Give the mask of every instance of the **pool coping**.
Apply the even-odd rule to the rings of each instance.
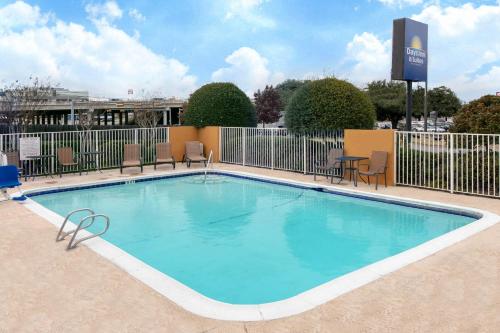
[[[366,199],[441,211],[478,218],[478,220],[395,255],[363,267],[289,298],[280,301],[262,304],[250,305],[229,304],[211,299],[152,267],[105,240],[98,237],[81,244],[109,260],[136,278],[186,310],[201,316],[214,319],[236,321],[258,321],[276,319],[298,314],[314,308],[412,263],[418,261],[498,223],[500,219],[498,215],[482,210],[443,203],[398,197],[330,186],[275,177],[264,176],[246,172],[212,169],[209,173],[226,175],[322,191],[330,193]],[[138,181],[146,181],[198,174],[203,172],[199,169],[170,172],[160,176],[144,175],[67,185],[46,187],[24,191],[28,196],[33,195],[95,187],[115,185]],[[22,204],[27,208],[59,228],[64,218],[32,200],[28,199]],[[82,230],[78,238],[90,235],[88,231]],[[72,227],[76,227],[72,223],[68,222]]]

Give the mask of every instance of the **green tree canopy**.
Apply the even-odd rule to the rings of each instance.
[[[390,120],[393,128],[397,128],[397,123],[406,116],[406,88],[405,83],[393,81],[379,80],[381,81],[374,81],[368,84],[367,91],[371,99],[375,106],[377,114],[377,120],[383,121]],[[455,93],[449,88],[442,86],[428,90],[428,111],[438,111],[439,116],[449,117],[454,115],[460,108],[461,104]],[[419,118],[423,116],[424,112],[425,94],[425,89],[418,85],[413,91],[413,117]]]
[[[283,104],[283,108],[286,109],[286,107],[289,103],[293,94],[301,87],[310,81],[307,81],[291,79],[287,79],[287,80],[277,85],[275,88],[278,92],[281,98],[282,104]]]
[[[258,90],[254,95],[254,99],[257,117],[257,122],[264,124],[262,125],[276,122],[280,119],[283,106],[280,96],[276,89],[271,86],[266,86],[263,91]]]
[[[398,121],[404,117],[405,113],[405,100],[406,88],[404,83],[393,81],[379,80],[381,81],[374,81],[368,84],[367,91],[368,94],[375,107],[377,119],[381,121],[390,120],[393,128],[397,128]]]
[[[256,116],[255,109],[252,103],[245,93],[232,83],[211,83],[201,87],[190,96],[188,104],[183,116],[185,124],[198,127],[211,126],[217,126],[256,127]]]
[[[456,113],[453,119],[454,120],[454,124],[451,129],[452,132],[467,133],[495,134],[500,133],[500,97],[491,95],[486,95],[463,106],[460,111]]]
[[[333,78],[312,81],[300,87],[292,97],[285,111],[285,121],[287,128],[296,133],[318,130],[332,130],[350,128],[365,128],[369,129],[373,128],[375,119],[375,111],[369,97],[349,82]]]
[[[439,116],[446,117],[450,117],[459,111],[462,106],[462,104],[459,99],[453,91],[449,88],[444,86],[440,86],[432,89],[428,91],[428,107],[429,111],[437,111]]]

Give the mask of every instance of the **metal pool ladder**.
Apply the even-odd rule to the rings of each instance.
[[[210,151],[206,166],[205,165],[204,176],[204,183],[206,183],[207,178],[208,168],[209,168],[211,164],[213,168],[213,152],[211,149]]]
[[[78,244],[86,240],[100,236],[107,232],[109,228],[110,224],[110,220],[108,216],[101,214],[96,214],[92,209],[88,208],[82,208],[70,212],[66,217],[60,228],[56,238],[56,242],[64,240],[68,235],[73,235],[67,247],[67,250],[73,249]],[[99,233],[84,237],[80,239],[76,240],[76,237],[79,231],[86,229],[92,225],[99,218],[104,220],[105,226],[103,230]],[[89,214],[81,219],[76,229],[65,232],[63,230],[67,222],[72,215],[79,212],[88,212]]]

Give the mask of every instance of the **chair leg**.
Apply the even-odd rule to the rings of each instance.
[[[174,171],[176,167],[176,163],[174,162],[173,162],[173,167]]]
[[[385,187],[387,187],[387,175],[385,171],[384,173],[384,179]]]
[[[141,169],[141,173],[143,173],[143,165],[141,163],[140,167]]]
[[[59,168],[59,173],[61,179],[62,177],[62,166],[59,166],[58,170]]]
[[[376,190],[378,190],[378,178],[379,180],[378,174],[375,175],[376,179],[376,184],[375,187],[376,185]]]
[[[122,175],[123,171],[123,166],[120,166],[120,172]]]
[[[154,170],[158,169],[157,168],[157,164],[155,161],[154,166]]]

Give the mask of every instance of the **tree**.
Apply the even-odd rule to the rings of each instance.
[[[406,91],[405,84],[399,82],[382,80],[380,81],[374,81],[368,84],[367,91],[368,94],[375,107],[377,119],[381,121],[390,120],[393,129],[396,129],[398,122],[405,116],[405,95]]]
[[[140,107],[134,111],[134,118],[135,122],[139,127],[144,128],[153,128],[157,127],[160,120],[161,116],[158,110],[155,105],[154,100],[145,100],[140,103]]]
[[[283,82],[277,85],[275,88],[278,92],[281,98],[282,103],[283,105],[283,109],[285,110],[291,99],[293,95],[297,90],[308,82],[311,82],[309,81],[305,81],[292,79],[288,79]]]
[[[459,99],[456,95],[451,89],[444,86],[440,86],[432,89],[428,91],[428,95],[429,111],[437,111],[439,116],[446,117],[451,117],[461,109],[462,105]]]
[[[358,129],[364,128],[369,129],[373,128],[375,119],[375,110],[373,105],[368,96],[349,82],[333,78],[311,81],[296,91],[285,111],[285,122],[288,129],[297,133],[318,130],[333,130],[349,128]]]
[[[455,115],[453,119],[454,123],[450,132],[467,133],[494,134],[500,133],[500,97],[491,95],[486,95],[463,106]]]
[[[91,147],[91,129],[95,126],[96,122],[96,110],[97,102],[92,101],[88,100],[86,103],[87,107],[78,110],[78,121],[74,123],[77,131],[80,131],[80,138],[81,142],[80,147],[80,152],[91,151],[96,148]]]
[[[201,87],[190,96],[187,108],[184,112],[183,117],[186,125],[191,125],[196,127],[213,126],[255,127],[257,119],[254,106],[246,94],[232,83],[211,83]]]
[[[263,124],[263,125],[276,122],[280,119],[283,106],[280,96],[276,89],[271,86],[266,85],[265,89],[261,93],[260,88],[254,95],[254,99],[257,118],[258,122]]]
[[[29,124],[33,122],[35,116],[39,114],[45,104],[52,93],[52,89],[50,83],[42,81],[35,77],[30,77],[28,83],[21,83],[17,81],[3,88],[0,92],[0,124],[4,124],[8,128],[8,132],[25,132]]]

